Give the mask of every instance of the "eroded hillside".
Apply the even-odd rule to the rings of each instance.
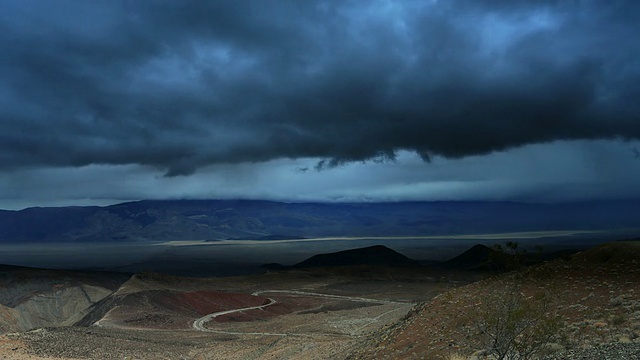
[[[68,326],[74,324],[91,311],[91,307],[114,292],[130,275],[121,274],[94,272],[80,272],[49,270],[4,266],[0,275],[0,333],[25,331],[39,327]]]

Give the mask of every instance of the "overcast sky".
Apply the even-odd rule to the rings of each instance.
[[[640,197],[640,1],[343,1],[145,1],[141,0],[57,1],[3,0],[0,9],[0,208],[13,209],[37,205],[99,204],[141,199],[184,198],[263,198],[291,201],[470,200],[562,201]]]

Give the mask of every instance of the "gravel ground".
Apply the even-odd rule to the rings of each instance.
[[[27,354],[44,357],[84,359],[189,359],[191,351],[202,347],[206,341],[224,341],[224,339],[213,336],[206,339],[201,336],[190,337],[180,332],[138,331],[128,331],[105,329],[66,327],[68,328],[54,328],[40,329],[20,334],[18,338],[27,345]]]
[[[613,343],[594,347],[594,348],[579,350],[571,350],[552,355],[544,358],[544,360],[636,360],[640,359],[640,343]]]
[[[0,336],[0,359],[23,360],[40,360],[44,358],[71,360],[81,359],[112,360],[132,359],[145,360],[158,360],[162,359],[173,360],[185,359],[212,360],[243,359],[338,360],[344,359],[356,344],[357,339],[323,337],[315,338],[287,336],[237,336],[190,331],[156,331],[80,328],[69,327],[40,329],[25,333],[11,335],[4,345]]]

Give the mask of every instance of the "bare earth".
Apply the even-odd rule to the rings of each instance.
[[[6,334],[0,337],[0,359],[204,359],[343,359],[358,348],[372,333],[390,326],[407,314],[415,305],[459,284],[448,278],[424,270],[390,269],[371,271],[356,268],[357,276],[349,275],[355,269],[343,269],[335,272],[320,269],[309,271],[293,271],[255,276],[203,279],[192,279],[150,274],[137,275],[119,288],[109,300],[95,306],[111,306],[105,311],[95,311],[101,318],[91,319],[93,325],[86,327],[60,327],[39,329],[17,334]]]
[[[201,279],[148,274],[137,274],[109,296],[91,306],[78,326],[51,327],[0,336],[0,359],[441,359],[485,359],[478,351],[484,348],[471,314],[496,292],[503,291],[510,274],[497,275],[429,270],[424,268],[374,269],[363,266],[331,269],[296,270],[253,276]],[[555,341],[558,349],[545,359],[637,359],[640,354],[640,242],[607,244],[575,255],[525,269],[532,282],[523,288],[525,293],[541,286],[554,293],[556,311],[562,316],[563,328]]]

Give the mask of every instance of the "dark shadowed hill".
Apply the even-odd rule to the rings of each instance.
[[[332,253],[320,254],[314,256],[293,266],[293,268],[327,267],[361,265],[399,267],[414,266],[419,266],[419,263],[387,247],[380,245],[355,249]]]
[[[477,244],[468,250],[457,256],[439,265],[440,266],[453,269],[474,270],[492,267],[495,263],[496,258],[500,256],[499,252],[486,246],[481,244]]]
[[[516,268],[526,264],[528,265],[560,258],[567,258],[578,251],[574,249],[566,249],[558,251],[546,253],[530,253],[523,251],[517,254],[510,254],[494,249],[482,244],[477,244],[461,254],[449,260],[435,265],[436,267],[454,270],[483,271],[488,270],[507,270]]]
[[[9,243],[42,242],[110,242],[243,239],[252,240],[276,240],[339,236],[376,236],[428,236],[528,231],[582,230],[604,230],[636,228],[640,217],[640,201],[618,201],[559,204],[531,204],[507,202],[403,202],[369,203],[290,203],[250,200],[178,200],[174,201],[138,201],[102,207],[31,208],[19,211],[0,211],[0,242]]]

